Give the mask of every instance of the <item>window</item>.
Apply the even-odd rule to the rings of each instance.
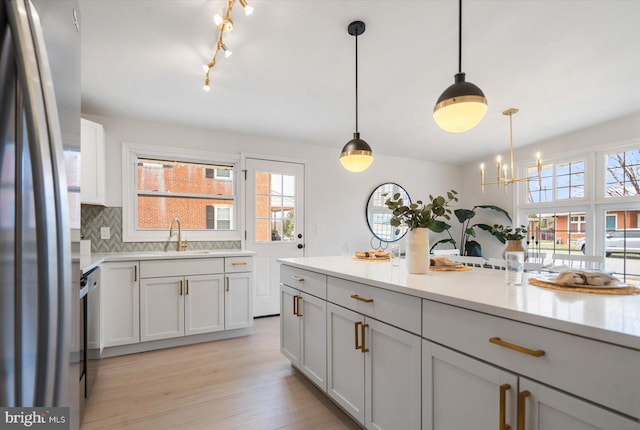
[[[640,194],[640,149],[634,149],[628,151],[611,154],[607,154],[606,159],[606,176],[605,197],[611,198],[611,197],[634,196]]]
[[[294,240],[295,224],[295,179],[297,178],[293,175],[256,171],[256,197],[255,242],[289,242]]]
[[[552,253],[582,253],[604,257],[605,270],[611,272],[625,283],[640,284],[640,145],[636,144],[597,153],[593,151],[578,159],[552,161],[544,166],[541,180],[537,181],[537,170],[535,166],[527,168],[527,174],[533,179],[518,190],[528,196],[521,201],[520,216],[528,217],[529,233],[529,248],[547,252],[547,258]]]
[[[585,162],[581,160],[567,162],[556,164],[546,164],[542,166],[540,180],[538,180],[537,167],[530,167],[527,169],[528,187],[527,199],[528,203],[543,203],[561,200],[580,199],[585,197]]]
[[[131,205],[123,204],[123,241],[166,241],[169,227],[173,218],[177,217],[180,221],[184,237],[189,240],[236,240],[240,238],[237,229],[236,162],[217,158],[214,154],[168,148],[158,149],[147,145],[123,144],[123,152],[126,162],[127,169],[123,186],[123,196]]]

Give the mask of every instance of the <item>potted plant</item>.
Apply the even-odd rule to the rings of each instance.
[[[446,197],[429,195],[429,200],[426,204],[421,200],[406,205],[399,192],[385,200],[385,204],[392,212],[392,217],[389,224],[395,227],[405,224],[408,228],[406,252],[407,268],[409,272],[419,274],[427,272],[429,267],[429,249],[427,229],[437,232],[441,232],[451,227],[439,218],[449,220],[451,211],[447,206],[453,201],[458,202],[457,192],[453,189],[447,192]],[[400,233],[398,227],[396,234]]]
[[[476,227],[492,234],[490,225],[482,223],[471,224],[472,219],[475,217],[478,209],[489,209],[501,213],[511,222],[511,218],[507,211],[499,207],[492,205],[477,205],[470,209],[455,209],[454,213],[458,221],[462,224],[460,241],[458,242],[451,236],[448,227],[442,230],[447,232],[449,238],[439,240],[433,245],[433,249],[439,244],[451,243],[455,249],[459,247],[460,255],[477,256],[482,258],[482,248],[480,243],[474,239],[477,237]]]
[[[491,234],[503,243],[508,244],[502,254],[504,259],[505,252],[510,251],[524,251],[525,261],[527,257],[527,251],[521,241],[527,237],[527,229],[525,225],[514,228],[510,226],[506,226],[495,224],[490,231]]]

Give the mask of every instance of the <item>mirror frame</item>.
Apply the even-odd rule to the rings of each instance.
[[[372,214],[373,200],[376,193],[382,194],[384,192],[388,192],[394,194],[398,192],[405,194],[406,198],[402,197],[411,205],[411,199],[409,193],[400,185],[394,182],[385,182],[374,188],[369,197],[365,209],[365,216],[368,227],[373,236],[382,242],[388,243],[400,241],[406,234],[408,230],[405,224],[400,226],[400,234],[395,236],[395,227],[389,226],[391,229],[391,239],[388,238],[388,235],[383,235],[383,233],[374,231],[370,217]],[[391,211],[384,206],[384,211],[378,209],[377,213],[391,213]],[[391,191],[384,190],[384,186],[394,186]]]

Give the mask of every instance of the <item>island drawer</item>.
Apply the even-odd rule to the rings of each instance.
[[[319,298],[326,299],[327,295],[327,279],[326,275],[286,265],[282,265],[280,273],[280,282],[293,288],[306,292]]]
[[[421,325],[421,299],[419,298],[384,289],[328,276],[327,289],[328,301],[405,330],[420,335]]]
[[[253,257],[249,256],[243,256],[239,257],[225,257],[225,267],[224,271],[227,273],[240,272],[249,272],[253,271]]]
[[[224,258],[188,258],[186,259],[156,260],[144,260],[140,262],[140,277],[145,278],[198,275],[224,273]]]
[[[608,407],[633,417],[640,418],[640,372],[637,367],[640,362],[640,351],[630,349],[578,336],[504,318],[423,299],[423,337],[495,365]]]

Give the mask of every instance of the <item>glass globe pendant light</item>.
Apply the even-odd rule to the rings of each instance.
[[[361,172],[367,169],[371,164],[373,160],[372,150],[367,142],[360,138],[360,134],[358,131],[358,59],[357,40],[358,36],[364,33],[365,29],[365,24],[360,21],[354,21],[348,25],[348,33],[355,37],[355,56],[356,60],[355,75],[355,90],[356,104],[355,131],[351,140],[344,146],[340,155],[340,162],[346,170],[353,172]]]
[[[464,132],[476,126],[483,118],[487,110],[487,100],[481,89],[472,83],[465,81],[465,73],[462,73],[461,62],[462,54],[462,0],[459,0],[459,68],[458,72],[455,76],[455,82],[444,91],[437,101],[434,108],[433,117],[435,121],[443,130],[454,133]]]

